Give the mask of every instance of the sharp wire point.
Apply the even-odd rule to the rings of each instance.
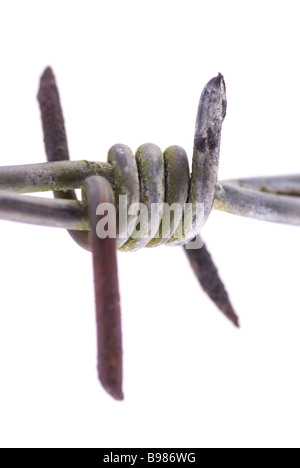
[[[239,329],[239,320],[232,306],[227,292],[211,256],[205,244],[204,243],[200,249],[184,249],[190,262],[192,268],[197,278],[203,289],[211,299],[227,318]]]

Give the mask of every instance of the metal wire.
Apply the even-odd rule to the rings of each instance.
[[[226,181],[218,184],[214,204],[214,208],[241,216],[253,218],[265,221],[295,225],[300,225],[300,176],[275,176],[271,177],[252,178]]]
[[[234,179],[226,181],[219,181],[216,185],[216,191],[214,200],[213,209],[245,217],[271,222],[295,225],[300,225],[300,175],[287,175],[285,176],[275,176],[239,179]],[[24,196],[18,194],[61,190],[62,191],[81,188],[83,183],[88,177],[95,175],[104,176],[115,188],[114,167],[108,163],[80,161],[67,161],[54,163],[44,163],[32,165],[8,166],[0,167],[0,219],[28,223],[26,213],[19,210]],[[70,229],[69,221],[63,219],[58,213],[60,205],[54,200],[50,204],[55,210],[51,219],[49,219],[46,211],[41,210],[30,223],[38,225]],[[73,230],[79,230],[88,229],[88,221],[78,222],[78,214],[75,209],[74,213]],[[8,218],[8,211],[2,209],[7,196],[7,191],[14,195],[10,200],[15,200],[15,205],[11,204],[12,215]],[[79,200],[77,206],[80,213],[85,209]],[[76,205],[65,200],[64,207]],[[171,152],[174,147],[170,147],[167,152]],[[28,202],[32,202],[33,198],[28,198]],[[18,213],[17,219],[13,213]]]
[[[68,229],[71,236],[84,249],[92,251],[94,266],[98,346],[98,365],[99,377],[105,389],[116,399],[122,399],[122,339],[116,256],[116,250],[134,251],[144,247],[154,247],[162,244],[183,245],[192,267],[202,287],[217,306],[234,325],[239,326],[239,322],[211,256],[199,235],[213,208],[234,214],[274,222],[300,225],[300,175],[242,179],[217,182],[222,124],[226,113],[226,94],[223,76],[219,74],[208,82],[200,97],[196,122],[192,168],[191,175],[185,150],[178,146],[170,146],[163,154],[158,146],[149,143],[139,147],[135,155],[127,145],[116,144],[108,151],[108,163],[82,161],[70,162],[65,127],[58,91],[52,70],[48,66],[41,78],[38,99],[40,105],[46,151],[48,162],[43,164],[0,167],[0,219]],[[119,217],[112,222],[116,223],[117,239],[99,239],[96,233],[96,209],[99,203],[115,202],[117,213],[126,212],[126,219]],[[150,211],[154,204],[159,208],[150,218],[139,218],[139,237],[132,236],[137,226],[136,214],[129,211],[130,207],[143,205]],[[38,198],[23,194],[53,190],[55,199]],[[177,208],[173,213],[167,232],[163,231],[164,221],[169,213],[166,208],[175,204]],[[203,248],[188,249],[193,239],[198,239],[198,246]],[[74,191],[82,187],[82,201],[78,201]],[[125,206],[119,205],[122,199],[126,199]],[[190,204],[190,210],[185,210],[186,203]]]
[[[131,237],[135,227],[130,216],[126,221],[126,231],[120,223],[118,227],[119,232],[117,247],[122,250],[136,250],[146,246],[151,247],[167,242],[175,245],[188,243],[196,236],[207,219],[212,207],[216,189],[222,124],[226,111],[225,82],[220,74],[208,82],[201,95],[196,122],[192,173],[190,178],[187,154],[182,148],[175,146],[168,148],[163,154],[158,146],[151,144],[142,145],[137,151],[135,157],[128,146],[118,144],[112,147],[108,154],[108,162],[113,170],[113,183],[117,208],[119,196],[127,196],[125,211],[128,212],[131,204],[143,204],[150,213],[153,203],[159,206],[155,216],[147,219],[140,221],[139,239]],[[52,71],[48,67],[42,76],[38,99],[40,104],[44,133],[45,145],[48,161],[64,161],[69,159],[65,128],[57,89]],[[160,226],[164,224],[164,215],[163,202],[170,206],[175,203],[180,207],[174,215],[169,231],[162,238]],[[73,238],[87,249],[89,242],[87,233],[72,234]],[[55,192],[56,198],[76,199],[75,193],[65,186],[68,192]],[[181,228],[183,209],[186,202],[191,203],[191,210],[184,218],[184,233]],[[199,211],[199,203],[204,205],[203,217]],[[201,218],[201,227],[195,223]],[[131,226],[131,231],[127,232],[127,226]],[[31,179],[35,183],[38,176]],[[43,187],[45,187],[45,177],[43,177]],[[96,172],[99,166],[93,165]]]

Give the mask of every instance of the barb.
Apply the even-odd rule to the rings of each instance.
[[[85,182],[83,190],[85,190],[88,209],[91,231],[91,242],[93,258],[96,307],[96,312],[98,355],[98,368],[99,378],[103,386],[110,395],[117,400],[123,400],[122,383],[122,346],[121,321],[116,252],[116,239],[107,237],[102,239],[98,237],[96,230],[97,226],[97,218],[96,214],[98,206],[103,203],[113,203],[114,199],[110,184],[103,177],[91,177]],[[115,223],[115,219],[111,219],[111,223]]]
[[[219,276],[218,271],[213,262],[212,258],[204,243],[201,249],[184,249],[196,276],[203,289],[222,312],[238,329],[239,327],[239,320],[233,309],[233,308],[230,302],[228,294]]]
[[[143,247],[153,247],[166,243],[170,245],[182,245],[193,269],[203,289],[228,319],[238,328],[239,322],[211,256],[205,245],[200,249],[190,249],[193,238],[201,245],[199,233],[208,218],[212,208],[243,216],[275,222],[300,225],[300,175],[231,180],[218,182],[218,168],[222,125],[226,111],[226,93],[224,80],[221,74],[209,81],[202,92],[199,103],[195,129],[193,159],[191,176],[186,152],[178,146],[170,146],[163,154],[158,146],[149,143],[139,147],[135,156],[128,146],[117,144],[110,149],[107,163],[82,161],[70,162],[64,120],[57,87],[52,70],[48,66],[41,78],[38,96],[43,126],[45,146],[48,162],[44,164],[0,167],[0,218],[14,221],[68,229],[71,236],[82,248],[92,251],[94,268],[98,344],[98,368],[100,381],[106,390],[116,399],[122,399],[122,351],[121,320],[117,271],[116,250],[134,251]],[[96,211],[99,203],[115,203],[119,215],[110,220],[118,232],[117,239],[107,237],[103,239],[98,237]],[[143,205],[149,210],[153,205],[159,206],[152,219],[135,216],[129,208],[134,205],[140,210]],[[55,200],[32,197],[20,194],[54,190]],[[173,210],[166,236],[163,230],[168,215],[166,208],[174,205],[178,208]],[[82,187],[83,201],[78,201],[74,191]],[[126,196],[125,206],[120,205],[122,197]],[[138,226],[140,231],[138,239],[134,234]],[[190,203],[191,209],[185,210],[186,202]]]
[[[23,165],[13,166],[4,166],[0,167],[0,190],[10,191],[20,193],[30,193],[52,191],[63,193],[81,188],[85,180],[89,177],[96,175],[102,176],[111,183],[113,182],[113,169],[111,165],[107,163],[100,163],[81,160],[83,161],[65,161]]]
[[[40,106],[44,135],[44,141],[48,162],[59,161],[64,161],[69,160],[69,156],[66,133],[64,125],[64,121],[58,91],[56,84],[54,75],[50,67],[47,67],[41,77],[40,84],[40,88],[38,94],[38,99]],[[80,232],[69,230],[70,235],[76,243],[86,250],[90,250],[90,246],[89,231]],[[66,191],[54,191],[54,197],[59,199],[78,200],[74,190],[68,190]]]
[[[190,201],[204,204],[204,216],[203,225],[207,220],[213,205],[218,177],[219,158],[221,135],[222,124],[226,114],[226,109],[227,105],[225,84],[223,76],[221,74],[210,80],[202,92],[198,108],[195,130],[194,141],[194,148],[192,172],[191,178]],[[193,238],[199,231],[199,226],[194,226]]]

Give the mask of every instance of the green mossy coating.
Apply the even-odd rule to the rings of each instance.
[[[146,206],[148,211],[148,215],[150,216],[152,203],[158,203],[160,206],[164,201],[165,190],[164,177],[164,160],[163,155],[159,147],[153,144],[149,143],[140,146],[136,153],[136,159],[140,185],[140,202]],[[122,250],[136,250],[146,246],[149,242],[151,238],[150,231],[150,224],[148,219],[139,220],[139,235],[137,238],[131,237],[123,247]],[[162,215],[162,209],[160,209],[154,222],[158,231],[159,227]]]
[[[181,226],[183,213],[183,208],[184,204],[187,200],[190,178],[188,160],[186,153],[181,147],[174,145],[167,148],[164,153],[165,183],[165,202],[170,207],[174,204],[181,205],[181,209],[175,216],[174,211],[169,212],[171,216],[170,223],[170,229],[168,233],[162,233],[165,218],[168,214],[165,209],[163,214],[159,229],[155,236],[146,247],[152,247],[160,245],[166,242],[178,241],[179,233],[182,234],[182,230],[178,229]],[[173,235],[176,230],[177,235]]]
[[[86,178],[94,175],[98,175],[102,176],[112,183],[113,181],[113,175],[111,166],[106,163],[100,163],[84,161],[66,161],[54,162],[30,165],[16,166],[8,166],[0,168],[0,190],[6,190],[21,193],[29,193],[51,191],[66,190],[80,188]]]
[[[225,199],[225,195],[226,194],[222,193],[222,187],[218,184],[217,183],[216,188],[215,197],[213,205],[213,209],[215,209],[220,211],[229,212],[230,214],[230,210],[228,204]]]
[[[129,206],[134,203],[139,203],[140,199],[140,191],[138,171],[135,157],[128,146],[120,144],[116,144],[108,151],[108,162],[113,166],[114,180],[114,186],[117,214],[117,229],[118,233],[117,246],[119,250],[127,250],[131,248],[127,245],[129,233],[128,232],[128,227],[131,222],[134,221],[134,217],[128,214]],[[119,197],[122,196],[126,196],[127,208],[127,226],[120,226],[120,214]]]

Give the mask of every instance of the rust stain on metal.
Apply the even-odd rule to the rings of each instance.
[[[93,260],[96,307],[97,338],[98,348],[98,368],[99,378],[103,386],[111,396],[118,400],[123,400],[122,383],[122,343],[121,322],[120,301],[118,280],[116,239],[108,237],[103,238],[99,238],[96,231],[98,219],[96,212],[98,205],[105,203],[113,204],[113,194],[109,184],[104,178],[98,177],[93,177],[86,180],[84,187],[87,198],[89,218],[91,230],[91,241]],[[111,219],[110,222],[115,222],[115,219]]]

